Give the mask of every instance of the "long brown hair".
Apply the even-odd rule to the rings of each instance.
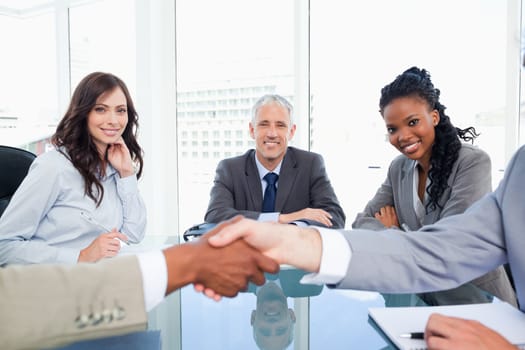
[[[143,165],[142,150],[137,141],[138,121],[138,115],[128,90],[124,82],[113,74],[100,72],[94,72],[83,78],[76,88],[67,111],[58,125],[55,133],[52,137],[52,143],[60,150],[65,150],[67,156],[83,178],[85,194],[99,205],[103,198],[104,191],[99,179],[104,173],[103,164],[96,146],[88,130],[87,119],[89,114],[96,104],[97,99],[104,93],[120,88],[126,97],[127,105],[128,122],[122,136],[124,141],[130,152],[132,160],[138,167],[137,178],[141,177]]]

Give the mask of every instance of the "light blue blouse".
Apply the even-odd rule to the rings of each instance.
[[[144,203],[139,193],[136,176],[121,178],[116,170],[109,164],[106,170],[106,177],[100,180],[105,192],[99,208],[95,202],[84,194],[84,179],[66,156],[56,150],[52,150],[37,157],[31,167],[28,174],[13,197],[9,205],[0,219],[0,264],[63,263],[76,263],[81,249],[86,247],[97,237],[106,231],[100,227],[116,228],[128,237],[130,242],[137,243],[144,238],[146,224],[146,212]],[[92,218],[91,222],[83,217],[82,212]]]

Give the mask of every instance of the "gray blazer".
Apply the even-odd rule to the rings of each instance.
[[[335,287],[378,291],[392,293],[426,292],[456,287],[504,264],[509,263],[514,280],[520,308],[525,312],[525,255],[523,251],[525,244],[525,148],[521,147],[516,153],[506,169],[504,178],[496,190],[486,195],[466,210],[464,214],[449,216],[431,225],[425,226],[417,232],[406,233],[395,230],[373,231],[358,229],[344,233],[352,249],[352,258],[347,270],[347,276]]]
[[[491,191],[491,163],[490,158],[484,151],[469,144],[463,143],[456,161],[452,167],[451,173],[448,179],[448,187],[439,199],[439,203],[442,207],[430,211],[425,215],[422,225],[416,216],[413,203],[414,190],[413,181],[416,161],[410,159],[403,155],[398,156],[390,165],[386,180],[379,189],[373,199],[369,201],[363,212],[358,214],[356,219],[352,225],[353,228],[366,228],[374,230],[383,230],[387,228],[373,216],[381,208],[387,205],[394,206],[400,224],[405,224],[412,230],[418,230],[424,225],[432,224],[445,217],[462,213],[472,204]],[[486,302],[490,300],[480,288],[512,304],[516,303],[514,291],[502,266],[494,271],[473,281],[472,284],[466,284],[451,290],[422,294],[418,296],[429,305],[441,305]],[[487,280],[492,281],[487,284]],[[385,296],[387,301],[389,296]]]
[[[421,226],[434,223],[444,217],[462,213],[473,203],[492,190],[491,179],[491,163],[490,158],[486,152],[469,144],[463,143],[456,161],[453,166],[447,182],[449,186],[439,199],[439,203],[442,207],[431,211],[425,216],[421,225],[415,214],[413,202],[413,181],[415,161],[401,154],[393,160],[388,170],[387,178],[366,206],[363,212],[359,213],[352,225],[353,228],[364,228],[376,230],[382,230],[386,227],[373,216],[381,208],[387,205],[394,206],[400,223],[404,223],[412,230],[418,230]]]
[[[14,265],[0,269],[0,335],[2,349],[38,349],[61,346],[76,341],[117,335],[146,329],[147,315],[145,310],[141,272],[137,258],[133,256],[125,256],[93,264],[79,264],[71,266],[59,265],[42,265],[18,266]],[[116,316],[111,319],[107,317],[94,326],[92,321],[96,318],[97,313],[102,316],[111,313]]]
[[[344,228],[345,222],[345,215],[338,201],[326,172],[323,158],[318,154],[302,150],[289,146],[282,163],[278,183],[275,208],[276,211],[285,214],[301,210],[308,207],[323,209],[332,215],[333,228]],[[205,218],[206,222],[217,223],[231,218],[239,214],[252,219],[257,219],[261,213],[263,197],[260,178],[255,161],[255,150],[251,149],[243,155],[220,161],[217,167],[213,186],[211,190],[209,203]]]

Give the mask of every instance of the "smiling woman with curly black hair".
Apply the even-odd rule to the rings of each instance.
[[[455,127],[445,112],[445,106],[439,102],[440,92],[433,84],[427,71],[413,66],[404,72],[381,90],[380,111],[386,126],[390,142],[401,154],[390,165],[386,179],[362,213],[359,213],[352,227],[379,230],[394,227],[404,230],[416,230],[425,225],[434,223],[444,217],[462,213],[473,203],[491,191],[491,164],[489,156],[482,150],[466,143],[475,139],[478,135],[473,127],[462,129]],[[422,304],[421,300],[430,305],[461,304],[491,302],[494,295],[516,306],[516,298],[504,269],[501,267],[488,274],[452,290],[421,294],[418,299],[412,295],[401,295],[383,294],[387,305],[396,306]]]

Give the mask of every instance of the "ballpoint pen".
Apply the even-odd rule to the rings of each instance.
[[[106,232],[113,232],[111,231],[113,230],[109,229],[100,223],[91,216],[85,212],[83,211],[81,211],[80,215],[87,221],[105,231]],[[129,245],[129,243],[119,238],[115,238],[117,239],[123,243],[127,245]]]
[[[405,333],[401,334],[400,335],[401,338],[418,339],[424,339],[424,332],[413,332],[409,333]]]

